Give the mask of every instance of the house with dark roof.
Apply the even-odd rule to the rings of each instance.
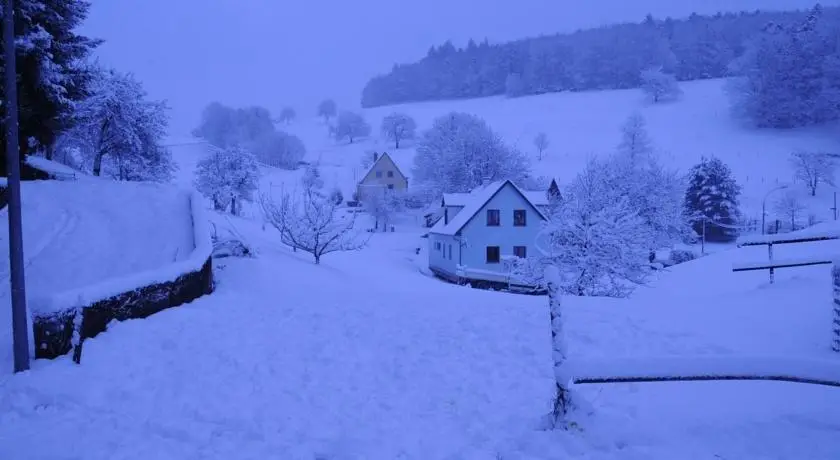
[[[486,183],[468,193],[444,194],[441,203],[443,215],[430,230],[428,235],[429,251],[429,269],[439,277],[461,284],[522,285],[521,281],[512,278],[512,262],[516,257],[523,258],[537,255],[536,241],[543,222],[548,219],[546,213],[549,203],[547,192],[525,192],[509,180]]]
[[[357,196],[359,201],[365,201],[365,195],[372,193],[384,193],[390,190],[396,192],[405,191],[408,187],[408,177],[387,152],[380,155],[374,152],[374,161],[357,185]]]

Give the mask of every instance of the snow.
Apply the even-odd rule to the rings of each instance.
[[[751,246],[773,244],[795,243],[804,239],[823,240],[829,240],[840,239],[840,229],[834,228],[827,228],[823,225],[785,234],[753,235],[749,235],[739,238],[737,244],[740,246]]]
[[[83,173],[66,165],[40,157],[30,155],[26,157],[26,163],[34,168],[52,175],[58,179],[71,178],[75,178]]]
[[[175,188],[150,184],[119,183],[91,178],[75,181],[25,181],[21,186],[23,212],[25,269],[28,305],[32,313],[74,306],[79,299],[97,299],[128,286],[110,280],[146,281],[141,274],[176,262],[187,263],[195,244],[190,222],[188,194]],[[9,299],[8,238],[7,207],[0,212],[0,259],[5,263],[0,269],[0,310],[9,311]],[[0,366],[10,369],[10,316],[0,314]]]
[[[447,206],[455,206],[449,203],[448,199],[452,199],[464,207],[448,223],[439,227],[437,224],[432,228],[431,232],[446,235],[453,235],[463,228],[472,217],[503,187],[508,184],[515,188],[525,199],[530,201],[529,196],[510,181],[503,180],[494,182],[477,188],[466,194],[447,194],[444,200]],[[532,205],[541,213],[537,205],[532,202]]]
[[[226,259],[218,269],[218,291],[182,307],[137,320],[112,325],[107,332],[85,342],[85,363],[76,367],[68,358],[35,362],[32,372],[0,378],[0,439],[0,458],[205,458],[307,458],[366,459],[487,458],[542,459],[804,458],[837,459],[840,393],[836,388],[769,382],[690,382],[647,384],[574,385],[575,397],[582,398],[593,411],[575,414],[578,431],[540,431],[543,416],[548,413],[554,384],[546,298],[480,290],[444,283],[419,273],[415,250],[421,229],[400,225],[397,233],[375,233],[367,249],[334,254],[315,267],[307,255],[288,250],[271,229],[263,231],[258,221],[214,215],[215,224],[230,227],[257,249],[257,259]],[[563,298],[570,366],[582,373],[687,370],[778,372],[833,378],[839,360],[829,349],[831,289],[826,267],[807,267],[779,274],[775,286],[748,273],[739,278],[727,270],[734,260],[765,252],[758,248],[741,248],[709,256],[665,270],[657,282],[628,299]],[[786,246],[781,252],[816,254],[840,250],[840,244],[830,241]]]

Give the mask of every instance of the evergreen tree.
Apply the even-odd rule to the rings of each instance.
[[[87,16],[90,5],[89,1],[43,0],[17,0],[14,5],[18,93],[19,135],[21,158],[34,151],[51,147],[59,135],[71,126],[73,104],[88,96],[88,84],[91,79],[91,70],[82,63],[101,42],[78,34],[76,30]],[[4,153],[0,161],[0,174],[6,176],[5,145],[5,130],[0,130],[0,152]],[[0,65],[4,58],[0,54]]]
[[[687,189],[685,195],[684,208],[693,229],[699,235],[703,234],[703,227],[705,223],[705,236],[707,241],[731,241],[737,237],[737,231],[731,227],[737,225],[740,216],[739,205],[739,198],[742,188],[736,183],[728,166],[719,159],[714,158],[704,158],[690,170]]]

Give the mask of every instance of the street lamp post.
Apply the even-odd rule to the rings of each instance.
[[[17,89],[16,52],[14,32],[14,0],[5,0],[4,5],[3,30],[5,75],[6,148],[7,178],[9,237],[9,254],[13,334],[14,367],[15,373],[29,370],[29,357],[28,322],[26,308],[25,279],[24,274],[20,182],[19,133]]]
[[[762,234],[763,236],[766,232],[765,220],[766,216],[766,201],[770,194],[776,191],[788,188],[788,185],[782,185],[772,189],[766,193],[762,201]]]

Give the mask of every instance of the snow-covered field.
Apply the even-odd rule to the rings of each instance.
[[[85,177],[77,181],[45,181],[23,182],[22,190],[25,270],[30,307],[36,307],[37,299],[111,279],[159,267],[188,257],[194,246],[187,193],[173,187],[126,183],[116,184],[111,181]],[[7,208],[0,211],[0,260],[0,310],[10,311]],[[11,368],[10,315],[3,314],[0,318],[0,365],[5,373]]]
[[[718,382],[581,385],[577,389],[586,409],[573,414],[579,426],[571,431],[544,431],[540,427],[551,406],[553,381],[547,298],[470,289],[442,282],[424,273],[426,241],[416,220],[405,215],[394,233],[375,233],[363,250],[327,255],[317,267],[306,253],[289,251],[259,219],[215,216],[213,222],[243,237],[257,252],[257,258],[217,260],[217,291],[190,304],[138,320],[115,324],[105,333],[86,342],[83,365],[75,365],[67,358],[33,363],[33,370],[17,376],[0,371],[0,459],[258,459],[647,459],[840,459],[840,389],[778,382]],[[830,351],[831,285],[828,266],[782,269],[771,286],[766,272],[732,273],[732,264],[766,259],[765,247],[726,250],[667,270],[628,299],[564,298],[571,360],[622,358],[722,356],[777,356],[780,360],[808,358],[840,362],[840,355]],[[746,186],[746,203],[754,209],[765,192],[790,176],[786,157],[794,149],[832,150],[837,142],[818,131],[760,132],[738,128],[729,118],[719,81],[685,84],[685,99],[673,105],[645,107],[636,91],[550,95],[510,100],[500,98],[410,105],[399,109],[416,117],[421,130],[435,117],[453,109],[474,112],[527,152],[534,133],[544,129],[554,142],[545,160],[534,162],[537,173],[571,178],[589,153],[609,151],[618,143],[620,123],[636,108],[647,116],[652,138],[673,165],[687,169],[702,153],[723,156]],[[110,187],[89,200],[84,212],[99,212],[99,228],[73,231],[64,241],[65,251],[108,250],[109,262],[127,264],[141,253],[162,263],[172,246],[124,248],[114,239],[190,233],[169,228],[164,205],[144,197],[117,197]],[[302,119],[288,128],[308,143],[308,161],[320,161],[326,186],[338,185],[348,198],[361,171],[361,156],[391,148],[375,137],[353,145],[335,145],[320,122]],[[207,147],[183,139],[173,144],[182,186],[192,182],[192,169]],[[838,254],[840,241],[780,246],[774,250],[776,259]],[[301,173],[267,169],[261,183],[264,193],[291,186]],[[162,228],[123,228],[118,217],[130,211]],[[374,127],[393,107],[365,112]],[[398,163],[411,164],[412,148],[396,151]],[[58,206],[62,204],[41,199],[34,206]],[[105,276],[117,268],[106,266],[95,276]],[[125,200],[122,208],[101,197]]]
[[[621,126],[630,114],[639,111],[645,118],[653,143],[666,163],[685,172],[703,156],[719,156],[731,167],[739,183],[743,186],[742,209],[747,216],[759,219],[764,195],[779,185],[790,183],[813,214],[821,220],[832,218],[833,188],[821,188],[816,198],[808,197],[804,185],[794,183],[788,156],[796,150],[838,152],[838,139],[832,127],[780,131],[776,130],[757,130],[742,126],[731,117],[723,79],[683,83],[684,96],[676,103],[649,105],[639,90],[601,91],[550,94],[511,99],[501,97],[411,104],[370,109],[361,112],[374,129],[371,137],[349,144],[332,141],[322,120],[305,116],[309,111],[299,109],[300,119],[287,126],[277,126],[300,137],[308,148],[307,161],[319,161],[326,185],[340,187],[347,198],[351,197],[356,183],[366,170],[362,165],[362,157],[386,150],[409,176],[415,152],[410,141],[398,151],[378,133],[381,120],[392,111],[405,112],[416,119],[419,132],[429,127],[434,119],[451,111],[463,111],[479,115],[509,143],[518,147],[533,158],[532,167],[535,174],[569,180],[580,171],[588,156],[613,152],[620,141]],[[302,172],[268,169],[262,183],[263,191],[277,193],[281,186],[294,187]],[[538,132],[546,132],[551,143],[542,160],[538,160],[533,140]],[[768,200],[768,220],[774,219],[772,204],[781,195],[775,191]],[[189,182],[192,178],[184,168],[182,180]]]
[[[76,367],[68,358],[36,363],[29,374],[0,377],[0,459],[86,458],[91,459],[201,458],[380,459],[675,459],[836,459],[840,454],[840,392],[835,388],[768,382],[725,382],[595,385],[579,387],[592,412],[576,414],[580,428],[571,432],[539,430],[553,392],[546,299],[459,287],[420,274],[414,248],[422,241],[416,231],[376,234],[365,250],[329,255],[320,266],[280,245],[273,231],[245,218],[215,219],[245,237],[259,251],[256,259],[226,259],[219,268],[217,293],[147,319],[115,324],[108,332],[86,342],[84,364]],[[573,359],[619,357],[763,354],[840,360],[829,351],[830,285],[827,266],[779,271],[775,285],[768,285],[765,273],[730,273],[731,262],[757,260],[766,254],[758,248],[727,251],[676,267],[629,300],[566,298],[570,352]],[[790,250],[798,254],[836,252],[840,244],[827,242]]]

